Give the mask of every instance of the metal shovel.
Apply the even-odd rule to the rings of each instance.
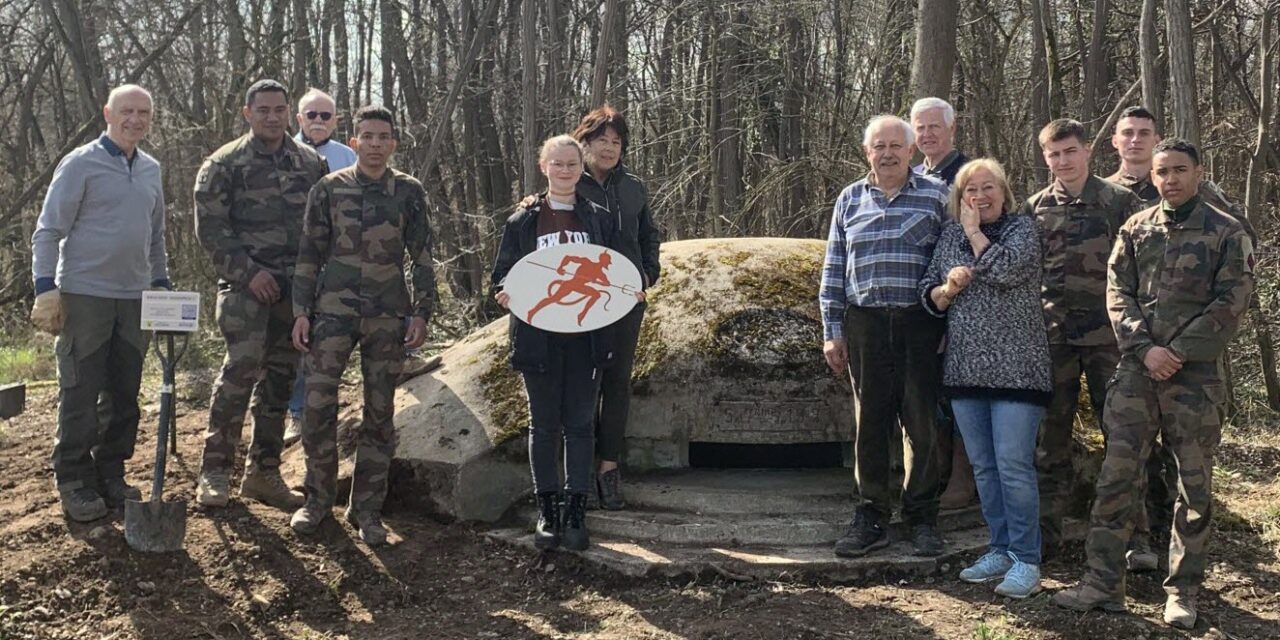
[[[163,372],[160,405],[159,427],[156,437],[155,468],[151,496],[148,502],[129,500],[125,502],[124,520],[126,541],[133,550],[144,552],[161,552],[176,551],[182,549],[186,528],[186,502],[166,502],[162,500],[167,454],[166,447],[174,413],[175,364],[187,348],[187,334],[183,334],[182,348],[175,355],[174,348],[174,334],[157,332],[155,336],[157,354],[161,361]]]

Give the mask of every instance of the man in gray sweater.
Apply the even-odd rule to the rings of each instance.
[[[108,130],[97,139],[72,151],[58,163],[32,238],[32,269],[36,296],[31,318],[37,328],[57,336],[55,346],[59,379],[59,414],[52,461],[63,510],[74,521],[99,519],[128,499],[140,499],[140,492],[123,481],[124,464],[133,454],[139,418],[138,395],[148,336],[141,329],[141,294],[146,288],[169,287],[164,232],[165,203],[159,163],[137,147],[149,131],[153,115],[151,94],[137,85],[125,85],[112,90],[103,110]],[[104,392],[110,409],[101,425],[96,405]]]

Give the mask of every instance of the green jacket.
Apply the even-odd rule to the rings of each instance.
[[[1159,205],[1139,212],[1123,225],[1110,260],[1107,299],[1108,311],[1123,358],[1140,363],[1148,350],[1155,346],[1166,346],[1188,362],[1215,362],[1236,332],[1254,287],[1252,242],[1238,219],[1197,199],[1194,208],[1181,217]]]
[[[425,191],[419,180],[389,167],[379,180],[371,179],[352,166],[323,177],[310,192],[293,283],[294,317],[322,314],[365,318],[415,315],[430,320],[437,293],[431,253],[432,234],[427,215]],[[412,300],[406,286],[405,269],[406,254],[411,262]]]
[[[243,287],[261,270],[273,274],[283,291],[292,276],[308,192],[317,181],[328,172],[326,163],[314,150],[286,136],[276,153],[268,153],[252,134],[247,134],[218,149],[205,160],[197,175],[194,195],[196,231],[200,243],[211,256],[216,274],[224,286]]]
[[[1128,217],[1141,208],[1139,199],[1128,190],[1090,175],[1078,197],[1069,196],[1056,180],[1052,185],[1030,197],[1022,206],[1021,212],[1035,219],[1040,232],[1043,272],[1041,295],[1049,343],[1080,346],[1097,346],[1114,344],[1115,339],[1107,316],[1106,303],[1107,263],[1118,231]]]

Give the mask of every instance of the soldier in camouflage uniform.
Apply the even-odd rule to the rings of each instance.
[[[1225,395],[1218,362],[1239,325],[1254,286],[1252,241],[1238,220],[1205,202],[1197,193],[1202,170],[1197,149],[1185,140],[1167,139],[1156,146],[1152,177],[1162,196],[1162,204],[1142,211],[1123,225],[1110,260],[1107,304],[1123,359],[1108,389],[1105,421],[1112,431],[1097,485],[1086,546],[1087,570],[1079,585],[1055,595],[1054,602],[1069,609],[1125,609],[1124,553],[1141,501],[1139,482],[1158,433],[1172,452],[1179,475],[1169,551],[1169,573],[1163,584],[1168,595],[1163,619],[1170,624],[1188,629],[1195,623],[1195,600],[1204,576],[1207,539],[1212,516],[1211,487],[1213,456],[1220,437],[1220,415],[1215,409]]]
[[[287,487],[279,474],[285,412],[299,356],[290,343],[292,311],[288,295],[309,189],[328,171],[325,163],[313,150],[285,135],[291,109],[285,88],[275,81],[261,80],[249,88],[243,112],[252,132],[221,147],[206,159],[198,174],[194,193],[197,237],[211,257],[219,282],[215,316],[228,348],[212,397],[197,498],[202,506],[225,507],[229,498],[229,484],[247,407],[253,415],[253,435],[239,495],[287,510],[299,507],[303,496]]]
[[[1053,183],[1024,202],[1022,213],[1034,217],[1040,230],[1044,269],[1041,293],[1054,370],[1054,394],[1041,426],[1036,458],[1040,486],[1042,538],[1045,554],[1053,554],[1062,541],[1062,520],[1073,483],[1072,454],[1072,429],[1077,408],[1082,371],[1086,378],[1095,417],[1103,416],[1105,382],[1113,375],[1120,357],[1107,317],[1105,302],[1107,260],[1119,229],[1127,218],[1141,207],[1139,200],[1130,192],[1088,173],[1090,151],[1082,124],[1072,120],[1054,120],[1041,131],[1039,139],[1045,159],[1055,177]],[[1105,435],[1107,425],[1098,425]]]
[[[293,341],[296,348],[307,353],[302,441],[306,455],[306,504],[293,515],[290,526],[299,533],[312,534],[329,515],[335,503],[338,465],[337,426],[338,385],[352,350],[359,343],[364,391],[363,420],[359,430],[347,519],[358,528],[362,540],[371,546],[385,544],[387,535],[380,516],[397,439],[392,419],[394,391],[407,349],[422,345],[436,296],[424,188],[415,178],[386,166],[396,144],[392,113],[381,106],[360,108],[354,118],[357,165],[327,175],[310,192],[293,289],[294,317]],[[406,288],[404,266],[406,252],[412,262],[413,301]]]
[[[1120,158],[1120,166],[1107,180],[1132,190],[1143,202],[1144,209],[1159,204],[1161,197],[1151,178],[1154,146],[1162,140],[1154,115],[1143,106],[1133,106],[1123,110],[1115,126],[1111,141]],[[1177,473],[1171,452],[1161,441],[1154,449],[1147,466],[1146,483],[1146,510],[1149,530],[1155,539],[1167,539],[1168,533],[1167,525],[1172,514]],[[1242,208],[1230,202],[1221,188],[1210,180],[1203,180],[1199,186],[1198,195],[1206,203],[1237,218],[1255,243],[1257,237]],[[1225,418],[1227,408],[1224,401],[1219,410]]]

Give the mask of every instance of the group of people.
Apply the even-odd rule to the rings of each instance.
[[[1065,118],[1046,124],[1038,139],[1053,182],[1020,205],[998,160],[969,159],[954,148],[955,112],[943,99],[926,98],[913,105],[910,122],[887,114],[870,120],[862,139],[870,173],[842,191],[835,203],[819,294],[827,364],[850,379],[857,397],[854,450],[859,507],[834,553],[853,558],[889,544],[885,526],[894,510],[889,451],[899,425],[909,444],[900,506],[917,553],[931,557],[944,551],[936,526],[940,501],[963,504],[974,486],[991,533],[990,550],[959,575],[970,582],[998,581],[995,592],[1020,599],[1038,591],[1040,562],[1061,544],[1063,509],[1071,487],[1071,433],[1083,373],[1106,448],[1087,539],[1088,567],[1078,587],[1055,594],[1054,602],[1075,609],[1124,609],[1125,572],[1157,569],[1153,540],[1169,539],[1167,622],[1192,626],[1211,513],[1210,484],[1224,401],[1221,360],[1253,290],[1252,229],[1202,172],[1199,149],[1182,139],[1161,139],[1153,114],[1138,106],[1122,112],[1111,140],[1122,166],[1106,180],[1088,173],[1092,146],[1082,124]],[[250,131],[218,149],[201,165],[194,188],[196,232],[218,275],[216,317],[227,351],[213,391],[196,499],[209,509],[226,506],[246,411],[254,426],[238,495],[293,512],[290,526],[311,535],[331,516],[337,497],[337,388],[352,351],[360,348],[364,401],[346,517],[368,545],[387,543],[381,515],[394,448],[393,396],[406,352],[423,344],[437,297],[425,190],[418,180],[389,166],[399,135],[394,115],[382,106],[364,106],[353,115],[350,147],[331,139],[339,119],[332,97],[312,89],[297,103],[298,136],[288,136],[292,106],[285,86],[265,79],[248,88],[242,112]],[[74,521],[93,521],[141,493],[124,481],[124,462],[132,455],[139,416],[137,398],[147,341],[139,320],[143,290],[169,287],[165,241],[165,203],[159,163],[139,148],[155,110],[146,89],[128,84],[112,91],[103,111],[107,132],[67,155],[57,167],[32,239],[35,325],[57,336],[59,415],[52,459],[62,509]],[[538,549],[588,547],[585,511],[593,496],[604,509],[624,509],[619,463],[629,408],[631,370],[645,307],[642,289],[632,312],[612,326],[574,335],[547,331],[510,316],[510,365],[522,374],[530,407],[529,459],[539,515],[533,539]],[[623,116],[606,104],[586,114],[573,132],[545,140],[538,159],[548,189],[522,200],[504,226],[491,277],[493,299],[507,307],[506,275],[523,256],[561,244],[590,243],[615,250],[634,264],[648,288],[660,278],[659,238],[643,183],[623,166],[630,136]],[[278,470],[285,441],[300,437],[306,457],[305,492],[288,487]],[[286,435],[285,415],[300,412],[296,434]]]
[[[990,158],[969,160],[954,149],[955,111],[946,101],[926,97],[912,106],[911,121],[879,115],[866,126],[863,143],[871,171],[842,192],[835,203],[819,294],[827,364],[839,375],[849,375],[857,398],[854,447],[859,504],[847,533],[835,543],[835,554],[853,558],[889,544],[885,527],[894,507],[888,452],[898,423],[909,444],[900,507],[917,554],[934,557],[944,550],[936,528],[943,465],[949,467],[946,492],[964,485],[969,467],[991,537],[988,552],[958,574],[965,582],[996,582],[996,593],[1022,599],[1040,590],[1040,562],[1061,545],[1063,511],[1073,483],[1071,437],[1082,373],[1106,448],[1090,516],[1086,571],[1078,586],[1054,594],[1055,604],[1077,610],[1125,610],[1125,571],[1151,571],[1160,565],[1152,540],[1168,538],[1165,622],[1185,629],[1194,625],[1211,515],[1212,462],[1224,411],[1222,360],[1254,287],[1252,227],[1203,174],[1199,149],[1184,139],[1162,139],[1154,116],[1141,106],[1123,110],[1111,139],[1122,160],[1117,174],[1105,179],[1089,174],[1091,143],[1082,124],[1063,118],[1046,124],[1037,138],[1053,182],[1018,205],[1001,164]],[[943,416],[952,416],[960,440],[955,446],[938,446],[953,436]],[[918,141],[925,162],[909,166]]]
[[[298,534],[314,534],[336,505],[338,386],[353,349],[360,348],[364,400],[346,517],[367,545],[385,545],[388,534],[380,518],[396,443],[392,400],[407,351],[422,346],[437,298],[426,193],[420,181],[389,166],[400,133],[391,111],[377,105],[355,111],[349,147],[332,138],[340,119],[332,97],[313,88],[300,99],[293,115],[287,88],[271,79],[250,86],[241,111],[250,131],[214,151],[199,168],[194,189],[196,233],[218,276],[215,316],[226,345],[226,355],[214,386],[196,496],[205,508],[226,507],[246,412],[254,424],[238,496],[294,512],[289,524]],[[149,131],[155,110],[149,92],[134,84],[113,89],[103,110],[108,129],[96,140],[69,153],[57,167],[33,236],[34,324],[57,337],[59,418],[52,459],[62,511],[73,521],[94,521],[141,493],[124,480],[124,464],[133,454],[139,418],[138,395],[147,340],[140,323],[142,293],[169,286],[165,240],[165,201],[158,162],[137,146]],[[608,330],[564,337],[513,320],[512,365],[524,373],[531,409],[530,461],[545,522],[539,526],[554,546],[563,530],[570,549],[588,545],[582,513],[589,493],[606,509],[624,508],[618,463],[629,409],[631,368],[645,305],[640,291],[636,308]],[[586,115],[572,136],[557,136],[544,143],[539,163],[550,188],[523,201],[505,229],[495,268],[495,292],[513,263],[526,253],[564,242],[589,242],[615,249],[635,264],[648,287],[659,279],[658,240],[643,184],[622,165],[629,134],[623,117],[606,104]],[[303,492],[289,486],[279,472],[283,449],[300,438],[307,461]],[[562,491],[557,466],[561,441],[570,457]],[[290,138],[288,124],[295,117],[299,131]]]

